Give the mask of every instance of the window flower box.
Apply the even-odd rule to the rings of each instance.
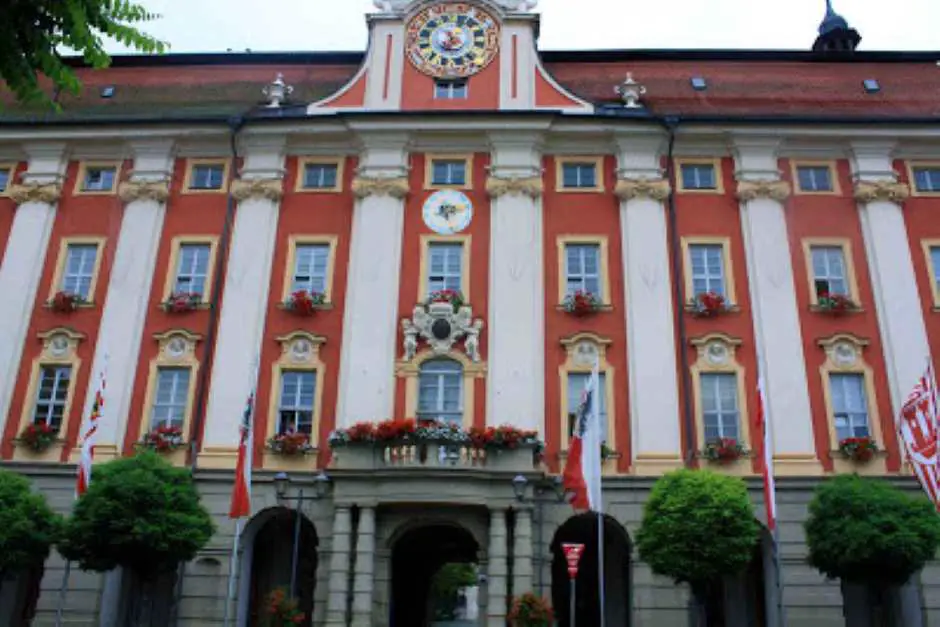
[[[58,430],[44,421],[39,421],[34,423],[27,425],[20,434],[16,441],[35,453],[41,453],[47,450],[56,441],[58,434]]]
[[[181,448],[184,444],[182,428],[174,425],[163,425],[153,429],[143,436],[142,440],[136,445],[141,449],[149,449],[159,453],[168,453]]]
[[[465,306],[465,301],[462,293],[458,290],[453,290],[445,289],[432,292],[425,301],[425,308],[429,310],[436,305],[446,303],[451,305],[454,313],[457,313],[461,307]]]
[[[845,295],[837,294],[822,293],[818,296],[816,305],[814,309],[819,312],[836,316],[860,310],[860,306]]]
[[[731,310],[723,295],[713,292],[703,292],[695,295],[689,302],[688,310],[696,317],[714,317]]]
[[[267,448],[278,455],[289,456],[301,456],[313,453],[317,450],[310,443],[308,435],[304,433],[289,431],[274,436],[267,441]]]
[[[745,456],[747,452],[743,446],[734,438],[718,438],[707,442],[701,456],[711,462],[722,464],[726,464],[731,463]]]
[[[597,296],[590,292],[578,290],[574,292],[566,295],[561,305],[563,311],[575,316],[586,316],[600,311],[603,307],[603,303]]]
[[[283,308],[287,311],[299,316],[312,316],[318,308],[326,304],[326,294],[318,292],[309,292],[305,290],[299,290],[290,294],[283,304]]]
[[[70,313],[75,311],[81,305],[86,303],[86,300],[79,294],[63,291],[58,291],[46,304],[53,312],[60,313]]]
[[[175,314],[179,314],[191,312],[199,308],[202,303],[202,295],[197,293],[180,292],[172,294],[164,301],[160,304],[162,310],[168,313]]]
[[[879,451],[877,445],[873,439],[869,437],[850,437],[840,440],[839,445],[839,450],[845,458],[860,463],[866,463],[872,460]]]

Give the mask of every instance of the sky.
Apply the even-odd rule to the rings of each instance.
[[[541,14],[540,50],[608,48],[612,49],[715,48],[810,49],[825,10],[825,0],[540,0],[536,10]],[[374,10],[372,0],[137,0],[148,9],[163,16],[145,27],[146,31],[170,43],[171,52],[280,51],[359,51],[365,49],[367,33],[364,14]],[[834,6],[863,36],[859,50],[940,50],[940,0],[834,0]],[[109,51],[116,53],[127,51],[114,44]]]

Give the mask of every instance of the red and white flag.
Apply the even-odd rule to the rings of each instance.
[[[776,526],[776,516],[775,485],[773,463],[773,447],[771,435],[766,416],[763,378],[759,378],[758,385],[758,399],[757,418],[758,426],[762,435],[763,458],[762,473],[765,508],[768,530],[773,533]]]
[[[919,481],[930,499],[940,512],[940,459],[938,459],[938,448],[940,428],[940,411],[938,407],[937,385],[929,363],[924,373],[912,390],[902,407],[898,423],[898,430],[908,458]]]
[[[87,490],[91,481],[92,469],[97,428],[104,406],[104,394],[106,386],[106,372],[107,356],[105,356],[105,363],[99,374],[99,381],[94,400],[90,413],[86,430],[83,435],[79,461],[76,488],[76,496],[80,498]]]
[[[249,516],[251,512],[250,494],[253,459],[253,425],[254,393],[253,391],[248,398],[244,412],[240,432],[235,481],[232,494],[229,517],[234,519]]]
[[[583,391],[571,440],[563,476],[563,485],[567,492],[572,493],[571,504],[577,510],[602,511],[601,485],[601,462],[602,428],[599,407],[599,378],[598,365],[595,361],[594,367]]]

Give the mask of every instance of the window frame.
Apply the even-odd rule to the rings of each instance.
[[[181,190],[181,194],[227,194],[230,183],[231,158],[187,158],[185,164],[185,171],[183,184]],[[195,167],[202,165],[220,165],[223,167],[222,184],[219,189],[212,189],[192,188],[192,176]]]
[[[442,101],[454,101],[467,100],[469,97],[469,80],[465,78],[463,79],[443,79],[439,78],[434,80],[432,90],[432,99]],[[447,90],[450,95],[449,97],[438,97],[438,88],[447,83]],[[454,97],[454,86],[459,83],[463,85],[463,96],[459,97]]]
[[[811,307],[818,307],[818,297],[815,287],[815,275],[813,266],[812,249],[816,247],[838,247],[842,249],[844,265],[846,274],[845,279],[848,290],[847,298],[860,305],[859,291],[851,241],[847,238],[829,237],[810,237],[802,239],[802,244],[806,269],[807,287],[809,291],[809,301]]]
[[[713,194],[722,195],[725,193],[724,188],[722,165],[722,158],[718,157],[675,157],[674,162],[676,189],[677,192],[693,194]],[[689,188],[685,187],[682,172],[682,165],[712,165],[715,176],[715,188],[708,189],[700,188]]]
[[[334,157],[306,156],[297,158],[297,167],[294,191],[298,193],[340,193],[344,190],[345,157]],[[336,168],[336,183],[334,187],[305,187],[306,173],[306,169],[308,165],[334,165]]]
[[[336,259],[336,252],[338,241],[338,235],[313,235],[300,234],[288,236],[288,252],[284,274],[281,302],[285,302],[290,296],[292,292],[293,279],[296,262],[297,247],[305,245],[325,245],[329,247],[325,280],[326,289],[325,298],[325,305],[332,305],[334,301],[334,284],[333,277],[335,273]]]
[[[933,299],[933,307],[934,311],[940,311],[940,265],[934,264],[932,251],[936,250],[940,251],[940,238],[933,239],[922,239],[921,242],[925,257],[925,261],[930,289]]]
[[[940,189],[933,191],[922,191],[918,189],[916,183],[915,170],[922,168],[933,169],[940,169],[940,160],[910,160],[905,163],[907,171],[909,185],[911,196],[928,197],[940,197]]]
[[[458,190],[473,190],[473,153],[427,153],[425,157],[424,190],[445,190],[449,189]],[[433,181],[433,167],[435,161],[463,161],[465,165],[465,181],[463,185],[443,184],[435,184]]]
[[[279,376],[276,389],[272,389],[272,394],[276,394],[275,435],[279,432],[285,433],[279,429],[281,420],[281,412],[285,410],[285,406],[281,403],[284,399],[284,379],[289,375],[296,375],[310,378],[313,386],[313,397],[311,400],[311,406],[309,410],[310,418],[311,438],[315,423],[315,410],[317,402],[317,395],[318,391],[317,387],[318,379],[316,371],[311,369],[282,368],[279,372]],[[292,405],[290,411],[295,414],[306,412],[301,406]],[[295,419],[294,424],[298,423]]]
[[[10,190],[15,183],[14,178],[18,164],[14,162],[10,162],[0,161],[0,172],[6,172],[8,176],[6,186],[0,189],[0,198],[5,198],[10,196]]]
[[[63,237],[60,241],[60,245],[55,268],[47,300],[52,300],[56,293],[60,291],[60,286],[64,278],[68,255],[68,250],[70,245],[83,246],[95,245],[97,249],[95,261],[88,292],[89,298],[77,305],[81,307],[90,307],[94,305],[97,286],[106,244],[106,237],[82,236],[80,237]]]
[[[105,196],[116,195],[120,180],[121,170],[123,165],[123,161],[111,161],[83,160],[79,162],[73,193],[74,196]],[[114,172],[111,188],[104,190],[88,190],[84,188],[84,183],[89,169],[106,169],[113,168]]]
[[[604,155],[598,155],[594,156],[587,155],[583,156],[555,156],[555,191],[559,193],[601,193],[605,191],[604,172]],[[591,187],[565,187],[563,174],[565,165],[593,165],[595,170],[595,185]]]
[[[791,168],[792,188],[795,195],[836,196],[840,196],[842,192],[838,176],[838,171],[837,162],[833,160],[793,159],[790,162]],[[831,187],[830,190],[817,191],[811,190],[805,190],[800,186],[799,169],[802,167],[817,168],[824,168],[828,169]]]
[[[604,307],[611,307],[612,303],[610,291],[609,251],[607,235],[583,235],[565,234],[557,237],[558,275],[558,307],[561,307],[567,294],[567,245],[582,245],[597,246],[599,253],[599,281],[601,289],[601,302]]]
[[[599,374],[604,374],[607,417],[607,426],[606,443],[609,448],[618,453],[623,452],[617,440],[617,414],[615,400],[616,380],[616,368],[607,361],[606,352],[612,343],[611,339],[588,332],[582,332],[563,338],[560,342],[565,351],[565,361],[558,366],[560,390],[559,423],[560,428],[559,451],[566,455],[570,445],[568,430],[568,380],[569,374],[590,374],[593,368],[593,363],[587,363],[580,355],[579,348],[583,345],[592,346],[597,356]],[[603,459],[602,470],[605,474],[616,472],[617,464],[615,459]]]
[[[421,234],[420,239],[419,281],[417,299],[418,304],[424,302],[429,296],[428,284],[430,269],[430,249],[433,244],[458,244],[462,246],[461,291],[465,302],[470,303],[470,280],[471,246],[472,240],[471,235],[439,235]]]
[[[176,282],[181,249],[182,245],[209,245],[209,257],[205,282],[206,287],[199,308],[208,308],[212,292],[212,287],[215,275],[215,262],[219,240],[218,236],[203,234],[175,235],[171,240],[171,248],[163,290],[163,296],[162,301],[166,301],[173,294]]]
[[[449,362],[455,365],[458,370],[447,374],[451,376],[456,374],[460,384],[458,408],[458,412],[446,412],[449,413],[459,413],[461,420],[452,422],[448,421],[449,424],[459,424],[461,426],[467,422],[465,404],[465,400],[467,396],[466,381],[463,370],[462,364],[458,361],[448,356],[444,355],[436,359],[427,359],[418,367],[418,396],[415,412],[417,420],[429,420],[433,418],[423,418],[418,415],[420,411],[421,391],[421,378],[425,368],[430,364]],[[439,386],[440,388],[440,381],[444,374],[437,374]],[[443,397],[437,400],[443,401]]]
[[[690,299],[697,297],[694,291],[694,278],[692,268],[691,250],[693,246],[720,246],[722,250],[723,279],[726,305],[734,307],[737,303],[734,275],[733,257],[731,250],[731,238],[727,236],[685,236],[680,239],[683,258],[683,274],[685,290],[685,300],[687,304]]]
[[[193,373],[191,368],[185,365],[158,365],[154,372],[154,395],[149,405],[148,410],[149,415],[148,425],[150,429],[154,429],[154,413],[157,403],[157,396],[156,392],[159,390],[160,376],[162,372],[171,370],[188,372],[188,376],[189,380],[186,385],[185,396],[182,406],[183,412],[183,422],[185,425],[186,414],[190,404],[190,394],[193,390],[192,379]]]
[[[461,351],[453,350],[443,354],[437,354],[429,348],[425,348],[409,360],[396,362],[395,370],[396,378],[404,380],[405,402],[405,418],[417,418],[419,387],[419,378],[421,366],[427,361],[445,358],[458,362],[463,370],[463,428],[470,428],[474,423],[476,396],[476,379],[486,380],[487,368],[485,361],[473,362]]]

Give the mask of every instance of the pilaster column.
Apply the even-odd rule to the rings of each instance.
[[[28,158],[28,169],[22,176],[22,183],[10,185],[9,194],[18,205],[0,268],[0,326],[3,330],[3,340],[0,344],[0,424],[5,420],[9,412],[11,399],[33,306],[35,302],[55,214],[55,208],[61,193],[66,162],[65,143],[37,143],[23,146]]]
[[[632,464],[638,474],[658,474],[682,465],[680,415],[676,358],[675,325],[666,214],[663,202],[669,197],[670,188],[659,167],[665,140],[661,135],[624,135],[615,136],[618,158],[617,184],[615,191],[620,200],[620,221],[624,275],[626,284],[624,309],[627,323],[627,357],[630,397],[631,439],[634,458]]]
[[[103,368],[106,357],[108,370],[106,409],[99,421],[95,451],[97,460],[107,460],[119,455],[126,430],[128,414],[141,345],[141,340],[163,227],[173,163],[173,140],[158,139],[134,141],[130,147],[135,157],[130,181],[120,184],[119,194],[125,205],[100,326],[94,357],[91,382],[84,401],[83,419],[90,414],[97,386],[97,374]],[[77,459],[80,449],[74,451]]]
[[[858,204],[880,333],[883,344],[893,411],[892,415],[897,416],[906,397],[925,369],[929,350],[925,325],[902,207],[910,192],[908,185],[898,182],[892,165],[894,144],[881,141],[852,141],[852,160],[856,180],[854,194]]]
[[[805,363],[787,225],[783,204],[790,192],[788,184],[781,180],[777,159],[778,138],[734,138],[734,150],[738,180],[737,195],[739,199],[759,370],[765,385],[765,409],[773,437],[776,473],[786,475],[815,474],[819,467],[815,446]]]
[[[486,419],[488,425],[496,425],[511,421],[519,428],[536,430],[544,434],[544,315],[543,244],[541,135],[535,132],[510,131],[491,136],[492,162],[486,188],[491,198],[489,325]]]
[[[507,559],[508,555],[506,514],[506,510],[490,510],[488,569],[487,613],[486,626],[491,627],[505,627],[507,611],[506,603],[507,587]]]
[[[521,509],[516,511],[513,547],[513,596],[517,597],[527,592],[533,591],[533,551],[532,528],[532,512],[528,509]]]
[[[231,240],[225,276],[223,303],[221,309],[203,434],[199,465],[206,467],[233,467],[235,463],[239,423],[244,410],[245,399],[256,383],[254,365],[260,353],[271,282],[273,258],[283,180],[285,136],[257,137],[249,136],[243,140],[241,148],[244,164],[240,179],[232,182],[230,192],[238,203]]]
[[[326,625],[346,627],[347,623],[346,619],[349,565],[351,548],[351,512],[349,506],[337,506],[334,517],[330,563],[327,582],[328,590]]]
[[[364,146],[353,188],[357,200],[354,208],[344,316],[337,416],[337,427],[344,427],[363,420],[391,419],[394,408],[396,341],[398,326],[398,303],[404,211],[404,199],[408,192],[407,135],[399,133],[364,133],[360,138]]]
[[[374,581],[375,565],[375,538],[376,524],[374,507],[361,507],[358,526],[353,593],[352,627],[372,627]]]

